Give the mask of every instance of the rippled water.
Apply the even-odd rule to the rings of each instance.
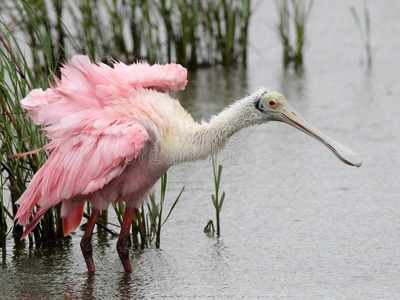
[[[367,70],[361,40],[349,10],[350,4],[362,8],[362,1],[315,1],[309,30],[305,61],[306,69],[302,74],[285,73],[281,67],[281,49],[274,31],[276,17],[272,1],[263,1],[256,12],[251,27],[249,66],[245,72],[239,69],[205,69],[191,75],[187,90],[178,95],[182,103],[198,120],[216,113],[233,100],[243,97],[246,91],[264,85],[284,93],[294,107],[312,124],[360,154],[365,162],[359,170],[342,164],[322,145],[287,125],[273,123],[244,130],[237,135],[237,144],[227,149],[220,158],[224,165],[222,188],[227,194],[222,213],[222,235],[219,239],[203,234],[203,228],[214,213],[210,195],[213,191],[212,169],[210,163],[184,164],[170,170],[167,196],[171,200],[185,184],[186,189],[180,202],[163,230],[160,250],[130,251],[134,272],[131,276],[125,275],[115,249],[116,241],[101,233],[94,233],[94,257],[98,274],[89,278],[79,247],[82,231],[78,230],[73,236],[70,244],[63,248],[15,249],[12,242],[8,242],[0,273],[0,299],[79,299],[179,298],[342,299],[400,299],[400,203],[398,194],[400,129],[400,42],[399,1],[370,1],[374,50],[374,62],[372,70]]]

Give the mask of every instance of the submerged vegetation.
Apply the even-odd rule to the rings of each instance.
[[[275,0],[275,6],[279,17],[277,26],[277,30],[283,49],[283,65],[286,70],[292,63],[295,70],[301,69],[303,66],[303,61],[304,47],[306,40],[306,26],[310,16],[313,4],[313,0]],[[294,32],[295,38],[291,37],[292,29]]]
[[[366,52],[367,64],[368,68],[372,66],[372,52],[371,31],[371,24],[369,10],[366,1],[364,1],[364,11],[363,15],[364,15],[363,21],[364,19],[364,23],[363,25],[361,19],[355,8],[356,7],[351,6],[350,9],[355,22],[359,30]]]

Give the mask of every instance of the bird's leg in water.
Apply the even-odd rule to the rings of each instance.
[[[117,250],[119,254],[122,263],[126,272],[131,273],[132,273],[132,268],[131,264],[129,260],[129,249],[128,245],[130,228],[132,224],[132,220],[134,215],[135,209],[136,208],[126,208],[122,226],[117,244]]]
[[[92,248],[91,239],[94,227],[96,223],[99,214],[99,210],[95,209],[92,209],[92,213],[88,222],[87,223],[86,227],[85,232],[80,243],[81,249],[87,265],[88,271],[89,273],[93,273],[95,272],[95,268],[92,255]]]

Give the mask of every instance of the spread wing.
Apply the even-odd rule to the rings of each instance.
[[[97,64],[91,63],[87,56],[74,56],[70,63],[65,65],[61,69],[61,79],[55,78],[56,85],[44,91],[40,89],[33,90],[21,101],[21,105],[28,110],[28,114],[36,124],[47,125],[55,124],[64,118],[79,112],[101,110],[116,105],[122,99],[128,98],[133,102],[141,102],[134,95],[137,88],[154,89],[160,92],[172,92],[184,89],[187,82],[187,70],[179,64],[151,65],[139,62],[131,65],[126,65],[121,62],[115,62],[113,68],[101,63]]]
[[[20,206],[16,216],[19,224],[25,225],[28,221],[35,204],[40,206],[41,210],[45,210],[63,200],[79,195],[86,195],[102,188],[113,179],[121,175],[127,165],[138,157],[149,138],[148,130],[138,121],[133,119],[123,119],[114,124],[110,125],[105,129],[100,131],[96,130],[86,131],[65,140],[55,147],[49,158],[39,171],[34,176],[27,189],[17,202]]]
[[[101,63],[97,64],[91,63],[87,56],[75,56],[70,63],[61,68],[61,79],[55,78],[56,84],[45,91],[38,89],[31,91],[27,97],[21,101],[21,105],[28,110],[28,114],[36,124],[43,125],[46,134],[52,141],[43,148],[52,150],[50,157],[40,170],[36,173],[25,192],[17,202],[20,206],[16,216],[19,224],[25,225],[28,221],[34,206],[39,204],[40,208],[27,231],[32,230],[47,209],[63,200],[79,195],[86,195],[100,189],[123,172],[128,162],[137,158],[149,137],[148,126],[138,120],[146,117],[141,113],[152,108],[140,95],[137,90],[154,89],[160,92],[178,91],[185,88],[187,70],[178,64],[150,65],[144,63],[128,65],[116,61],[113,68]],[[25,155],[39,151],[38,149],[17,156]]]

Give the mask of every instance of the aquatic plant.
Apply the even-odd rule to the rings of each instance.
[[[275,5],[279,18],[278,24],[276,26],[283,48],[283,64],[285,69],[289,67],[292,62],[295,70],[302,68],[303,64],[304,47],[306,40],[305,36],[306,34],[306,26],[310,16],[313,4],[313,0],[308,1],[306,0],[275,0]],[[295,40],[293,41],[291,37],[291,31],[293,27],[295,34]]]
[[[40,1],[14,0],[10,1],[0,0],[3,14],[7,16],[14,32],[19,32],[28,38],[29,44],[37,50],[41,50],[42,44],[38,37],[32,30],[32,25],[36,26],[39,31],[51,33],[48,46],[53,48],[54,56],[61,60],[65,59],[65,53],[78,53],[87,54],[93,60],[106,62],[113,58],[117,58],[127,62],[143,59],[151,63],[175,61],[187,67],[194,68],[201,65],[228,64],[235,63],[239,61],[246,62],[248,28],[251,15],[251,0],[208,0],[204,1],[188,0],[169,1],[165,0],[114,0]],[[34,10],[37,17],[33,19],[26,16],[26,9]]]
[[[24,11],[24,17],[30,20],[30,37],[41,51],[32,50],[31,62],[28,62],[25,48],[16,37],[5,22],[3,17],[0,17],[0,139],[1,173],[2,189],[8,189],[11,197],[11,207],[9,212],[5,209],[4,192],[1,193],[2,212],[8,212],[7,216],[13,218],[17,210],[14,203],[23,193],[27,184],[46,159],[46,153],[43,152],[15,159],[10,158],[13,154],[25,152],[42,147],[46,143],[46,139],[42,133],[40,128],[33,125],[26,115],[25,111],[20,106],[19,101],[26,96],[27,92],[34,87],[48,88],[49,84],[48,72],[55,72],[58,61],[54,54],[54,48],[51,42],[52,37],[49,31],[42,31],[38,24],[40,16],[25,1],[21,1]],[[32,233],[37,244],[53,242],[63,238],[61,230],[60,211],[59,206],[49,210],[39,226]],[[13,226],[13,235],[18,240],[22,232],[21,226]],[[4,232],[5,222],[2,222],[0,231]],[[30,236],[30,242],[34,241]]]
[[[367,61],[367,66],[370,67],[372,66],[372,51],[371,30],[371,24],[369,10],[366,0],[364,0],[364,24],[362,24],[361,20],[354,6],[351,6],[350,9],[351,12],[357,27],[358,27],[361,37],[363,41],[366,53]]]
[[[215,209],[216,215],[216,222],[217,234],[219,237],[220,233],[220,215],[225,197],[225,192],[222,192],[221,197],[219,193],[220,191],[220,186],[223,166],[218,164],[218,168],[217,166],[215,157],[212,157],[212,163],[213,173],[214,183],[215,193],[211,195],[211,198]],[[214,232],[215,230],[212,220],[208,222],[208,223],[204,229],[205,232]]]
[[[3,245],[5,244],[6,235],[7,231],[6,212],[7,210],[4,204],[3,196],[3,192],[4,186],[3,179],[4,178],[0,177],[0,244]],[[1,160],[1,155],[0,158]]]
[[[251,0],[233,1],[222,0],[220,1],[199,1],[199,10],[202,16],[202,25],[207,33],[206,38],[209,38],[207,48],[212,49],[211,53],[215,52],[217,56],[214,60],[219,61],[224,65],[228,65],[236,61],[241,57],[243,65],[246,63],[247,53],[247,41],[249,21],[251,16]],[[209,61],[213,60],[211,57]]]
[[[161,234],[162,226],[166,223],[174,209],[180,199],[185,187],[183,187],[178,195],[175,199],[165,219],[163,221],[163,215],[164,205],[167,187],[167,173],[160,178],[160,199],[158,204],[154,193],[149,197],[149,201],[146,205],[142,205],[141,207],[136,209],[132,224],[132,234],[133,246],[136,248],[143,248],[148,246],[155,238],[155,244],[156,248],[160,248],[161,240]],[[118,203],[113,205],[113,206],[121,226],[125,209],[122,203]],[[138,242],[140,237],[140,243]]]
[[[148,211],[148,219],[147,224],[150,224],[149,228],[147,228],[147,232],[149,232],[149,242],[151,242],[155,236],[155,244],[156,248],[160,248],[161,240],[161,232],[162,226],[166,223],[175,207],[180,199],[185,187],[183,187],[178,195],[175,199],[165,219],[162,219],[166,192],[167,184],[167,173],[161,177],[160,184],[161,184],[160,195],[160,199],[159,203],[156,203],[154,194],[150,197],[150,201],[147,205]]]

